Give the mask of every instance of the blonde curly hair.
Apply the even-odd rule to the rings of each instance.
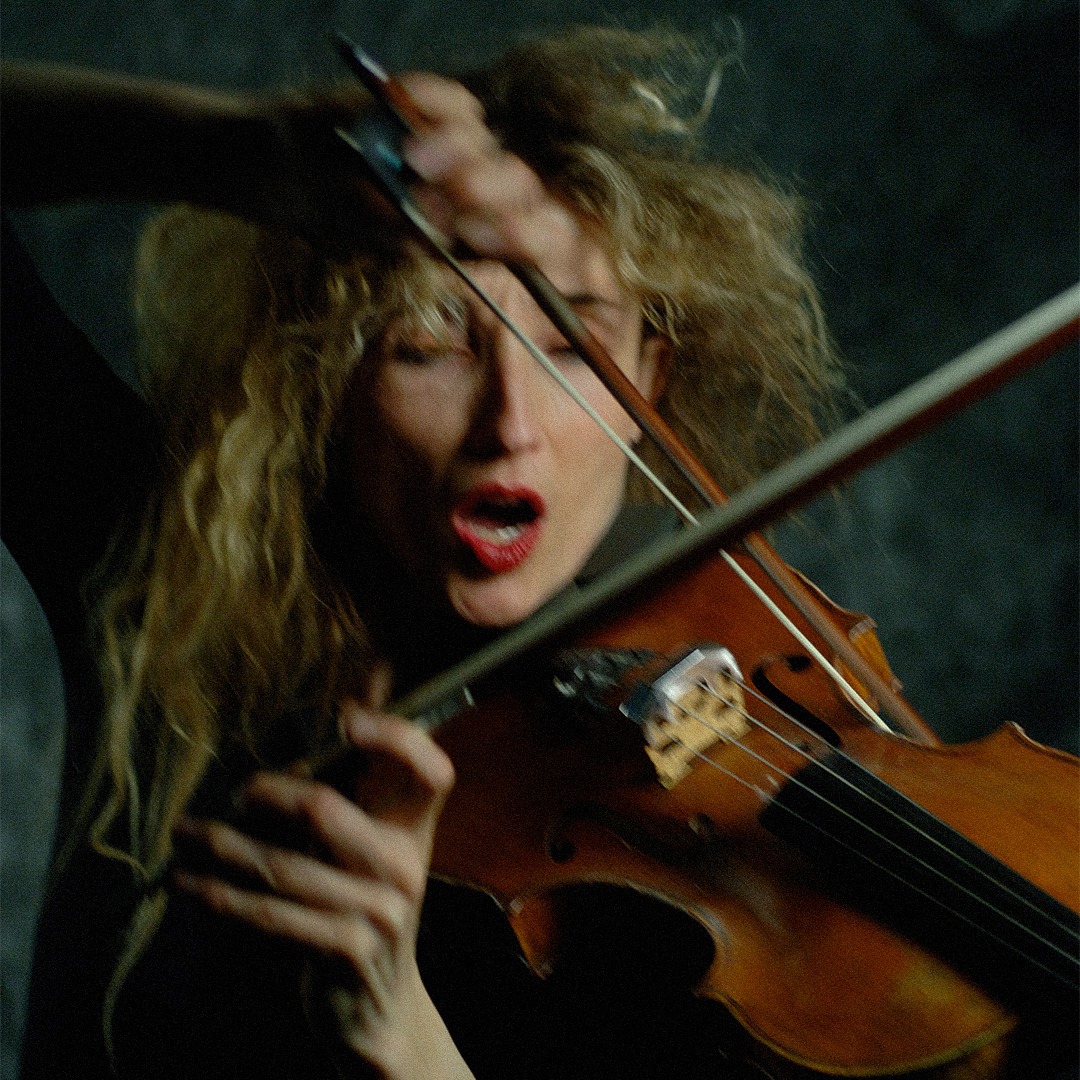
[[[137,267],[136,305],[144,342],[143,373],[148,396],[160,415],[165,441],[165,477],[121,573],[100,598],[99,617],[107,711],[96,777],[95,844],[153,877],[169,857],[171,831],[214,757],[238,746],[257,759],[275,760],[289,718],[314,717],[312,739],[328,729],[337,700],[362,686],[373,660],[369,637],[350,594],[320,555],[311,516],[326,497],[333,431],[343,395],[368,343],[392,313],[422,306],[433,297],[432,274],[415,250],[373,236],[370,248],[339,259],[232,217],[185,206],[165,210],[144,231]],[[516,47],[495,65],[465,77],[503,143],[535,168],[552,191],[606,236],[619,277],[641,303],[649,327],[672,340],[675,358],[658,408],[724,487],[734,489],[818,437],[841,382],[801,250],[802,208],[793,196],[741,169],[700,159],[699,130],[716,84],[717,59],[679,35],[588,28]],[[647,497],[634,479],[629,497]]]

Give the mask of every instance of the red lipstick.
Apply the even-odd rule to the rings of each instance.
[[[529,556],[541,534],[545,504],[538,493],[529,488],[490,483],[472,488],[454,507],[451,514],[451,524],[458,538],[465,544],[482,567],[494,574],[506,573],[521,565]]]

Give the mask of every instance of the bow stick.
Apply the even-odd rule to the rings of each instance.
[[[739,542],[907,737],[926,744],[935,740],[924,721],[857,651],[827,616],[807,585],[790,570],[762,538],[752,532],[937,423],[1077,336],[1080,286],[1064,305],[1073,315],[1040,338],[957,380],[942,379],[944,393],[919,396],[920,406],[862,442],[878,409],[837,434],[854,433],[856,444],[836,458],[824,449],[831,441],[798,457],[792,465],[809,464],[792,480],[783,466],[738,497],[738,506],[683,543],[689,552]],[[420,212],[410,197],[409,183],[417,179],[397,152],[402,136],[423,129],[426,120],[405,89],[376,62],[339,33],[333,40],[342,60],[373,95],[380,109],[351,130],[339,129],[339,135],[361,155],[386,195],[429,244],[607,433],[690,524],[700,524],[636,454],[594,412],[555,367],[484,292],[450,251],[450,242]],[[537,267],[512,261],[506,265],[560,332],[701,499],[716,511],[729,502],[726,495],[601,346],[569,304]],[[729,565],[818,660],[871,723],[888,728],[864,699],[724,550]],[[472,675],[462,678],[469,661],[441,677],[422,687],[400,705],[407,715],[426,712],[423,704],[446,694],[507,657],[493,662],[498,644],[473,657]],[[528,645],[515,646],[516,631],[504,639],[512,656]],[[576,610],[558,618],[561,626],[584,613]],[[774,493],[758,506],[755,496],[772,488]],[[531,644],[541,640],[532,629],[522,632]]]

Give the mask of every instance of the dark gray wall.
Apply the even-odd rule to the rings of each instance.
[[[793,179],[814,207],[813,253],[831,322],[864,401],[874,404],[1073,282],[1077,278],[1076,17],[1072,0],[735,0],[726,8],[682,0],[660,13],[680,27],[702,33],[734,14],[745,32],[743,63],[727,76],[712,130],[717,145]],[[781,549],[841,603],[876,615],[893,665],[918,708],[949,739],[974,738],[1011,719],[1042,740],[1075,749],[1077,710],[1077,362],[1072,349],[855,481],[845,499],[818,501],[800,526],[782,530]],[[579,0],[556,0],[538,12],[533,0],[403,3],[391,8],[349,0],[182,0],[3,0],[4,55],[74,62],[222,86],[270,86],[334,71],[324,40],[338,26],[377,52],[391,66],[456,65],[489,53],[520,31],[590,20],[595,8]],[[5,555],[3,569],[3,1077],[12,1076],[28,951],[27,934],[51,822],[51,793],[59,751],[59,696],[47,638]],[[140,212],[130,208],[80,208],[20,218],[21,229],[62,302],[120,370],[127,370],[132,331],[124,313],[128,262]],[[617,0],[604,8],[615,19],[641,24],[645,11]]]

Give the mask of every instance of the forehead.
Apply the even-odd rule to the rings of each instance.
[[[603,246],[586,236],[579,236],[541,269],[581,316],[600,327],[615,330],[640,323],[640,301],[621,283],[612,260]],[[416,268],[385,323],[386,329],[435,330],[451,327],[477,328],[496,318],[472,288],[449,267],[432,265]],[[493,260],[464,260],[465,271],[481,290],[513,318],[543,327],[548,322],[523,286],[506,266]]]

